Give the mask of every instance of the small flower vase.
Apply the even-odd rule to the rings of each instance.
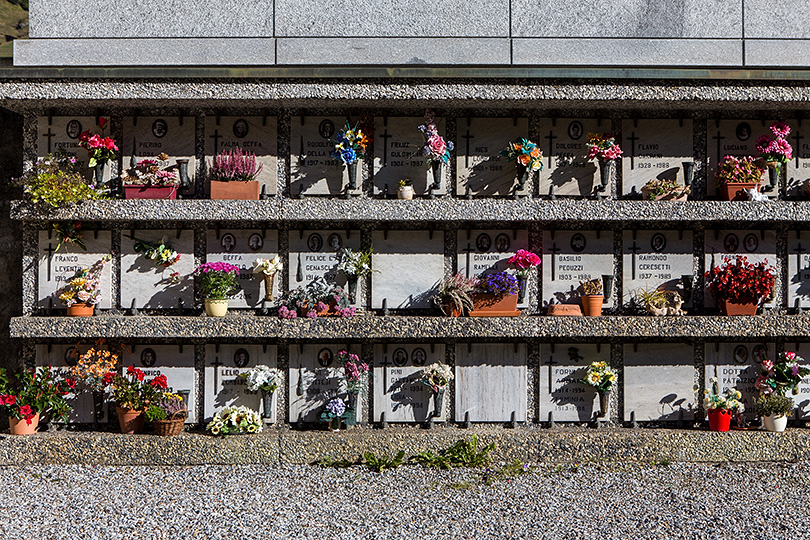
[[[781,162],[774,161],[772,162],[765,162],[768,168],[769,182],[769,187],[763,191],[772,191],[776,188],[781,171]]]
[[[97,189],[104,185],[104,175],[105,163],[101,162],[97,162],[94,169],[94,182]]]
[[[275,274],[264,274],[265,292],[264,300],[269,301],[273,301],[273,292],[274,280]]]
[[[103,391],[95,390],[92,392],[93,402],[93,424],[97,429],[101,420],[104,416],[105,392]]]
[[[516,190],[520,191],[524,190],[526,182],[529,180],[530,170],[525,166],[517,163],[517,183]]]
[[[435,190],[439,190],[441,189],[443,173],[442,165],[443,165],[442,161],[434,161],[431,163],[433,179],[433,183],[430,187],[430,189]]]
[[[725,409],[711,409],[707,411],[710,431],[714,431],[725,432],[729,431],[732,415],[731,410]]]
[[[432,415],[433,418],[438,418],[442,416],[443,412],[443,408],[445,389],[441,389],[436,392],[433,392],[432,396],[434,408]]]
[[[523,303],[524,301],[526,292],[527,276],[523,275],[517,275],[518,285],[519,285],[518,298],[518,303]]]
[[[599,405],[600,409],[597,415],[600,418],[609,418],[610,398],[610,391],[598,391],[599,401]]]
[[[397,194],[398,198],[404,200],[412,200],[414,196],[414,191],[411,185],[405,186],[399,186]]]
[[[350,390],[347,394],[347,406],[346,411],[351,411],[356,413],[357,409],[357,406],[359,398],[359,390]]]
[[[349,296],[349,300],[352,305],[356,303],[357,290],[358,284],[358,277],[354,276],[347,279],[347,291]]]
[[[601,185],[596,190],[604,195],[602,196],[607,196],[608,188],[612,175],[615,164],[614,160],[598,159],[600,174],[600,181]]]
[[[348,182],[348,189],[353,190],[357,189],[357,180],[358,164],[356,160],[355,162],[347,164]]]
[[[262,390],[262,406],[263,404],[262,418],[267,419],[272,418],[273,412],[273,392],[271,391]]]

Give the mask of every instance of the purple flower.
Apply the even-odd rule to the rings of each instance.
[[[308,318],[317,318],[318,314],[318,312],[314,310],[309,310],[311,311],[307,311],[306,316]]]
[[[345,404],[342,400],[338,398],[334,398],[326,404],[325,408],[335,416],[341,416],[345,411]]]
[[[799,375],[799,366],[797,365],[793,365],[792,368],[792,374],[794,377],[798,377]]]

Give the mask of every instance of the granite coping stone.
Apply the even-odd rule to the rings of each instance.
[[[12,338],[32,340],[64,340],[97,338],[197,340],[215,341],[232,338],[250,341],[269,339],[300,341],[312,340],[314,336],[323,341],[346,340],[370,342],[375,340],[400,341],[417,339],[429,341],[464,340],[510,340],[562,338],[591,341],[609,341],[631,339],[656,338],[660,341],[697,338],[802,339],[810,334],[810,315],[718,316],[688,316],[666,317],[639,316],[565,317],[536,316],[461,318],[422,316],[359,316],[351,318],[327,318],[286,320],[271,316],[244,315],[231,312],[228,316],[222,318],[171,316],[132,316],[52,317],[29,316],[11,318],[10,333]]]
[[[258,464],[308,464],[325,457],[355,461],[365,452],[391,456],[404,449],[407,457],[429,449],[435,453],[461,440],[468,440],[475,434],[479,440],[479,448],[491,443],[497,444],[491,455],[495,462],[518,460],[529,463],[678,461],[683,462],[784,462],[810,459],[810,430],[790,428],[783,433],[752,431],[711,432],[705,429],[684,430],[647,428],[631,429],[617,427],[596,429],[581,426],[561,427],[551,429],[525,425],[512,429],[497,425],[475,425],[468,429],[461,429],[455,425],[439,425],[429,430],[416,426],[397,426],[381,429],[359,426],[336,433],[319,430],[269,429],[260,434],[219,438],[196,432],[185,432],[176,437],[159,437],[150,434],[130,435],[102,432],[61,431],[40,433],[30,436],[0,435],[0,466],[24,466],[48,464],[114,466],[179,466],[209,464],[237,465]]]
[[[668,201],[599,200],[487,199],[470,200],[450,198],[409,200],[358,198],[351,199],[317,198],[292,199],[277,197],[268,200],[259,201],[179,200],[129,200],[87,201],[57,210],[41,211],[25,201],[12,201],[11,218],[25,221],[74,220],[109,222],[169,221],[222,222],[358,222],[367,221],[384,223],[405,222],[441,223],[458,222],[601,222],[607,223],[646,222],[678,223],[709,222],[758,222],[777,223],[810,222],[810,202],[796,201],[743,202],[701,201],[672,202]]]

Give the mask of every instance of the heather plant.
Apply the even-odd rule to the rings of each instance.
[[[146,418],[148,421],[172,419],[178,412],[187,411],[181,395],[167,392],[163,392],[161,395],[157,396],[155,400],[150,404],[146,410]]]
[[[466,278],[462,273],[457,273],[451,277],[443,279],[439,284],[431,299],[442,311],[446,316],[452,313],[447,313],[448,309],[463,314],[465,310],[469,310],[473,309],[473,302],[471,296],[475,288],[476,279],[472,278]]]
[[[263,166],[256,163],[256,155],[251,152],[242,150],[238,147],[232,150],[224,150],[216,156],[209,166],[209,174],[212,181],[228,182],[229,181],[240,181],[245,182],[255,180],[261,171]]]

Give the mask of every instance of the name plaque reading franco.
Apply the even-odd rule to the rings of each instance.
[[[205,375],[204,418],[207,423],[214,414],[230,406],[245,406],[255,411],[264,412],[261,391],[251,392],[247,389],[246,380],[239,375],[258,365],[263,365],[273,368],[277,368],[277,346],[273,345],[222,344],[218,346],[210,344],[206,346]],[[283,381],[273,395],[273,405],[269,422],[274,423],[277,418],[278,395],[284,391]]]
[[[124,353],[122,361],[122,372],[125,372],[127,367],[132,365],[144,371],[145,380],[161,375],[166,376],[168,388],[166,391],[183,395],[188,411],[188,416],[186,423],[197,423],[196,394],[196,382],[194,352],[194,347],[190,345],[185,346],[148,344],[139,344]]]
[[[94,172],[88,166],[89,157],[86,149],[79,147],[79,136],[84,131],[110,136],[110,128],[109,117],[77,116],[38,116],[37,121],[37,139],[36,143],[37,157],[42,158],[50,154],[64,153],[71,156],[75,156],[77,169],[82,172],[85,178],[92,179]],[[105,123],[105,129],[101,129],[98,122]],[[105,170],[105,176],[109,177],[109,170]],[[116,141],[116,142],[120,149],[120,141]]]
[[[682,413],[684,421],[693,419],[698,404],[695,389],[694,350],[692,346],[680,343],[624,344],[624,421],[630,421],[633,412],[637,421],[678,421]]]
[[[337,271],[339,249],[348,248],[358,252],[360,248],[360,230],[290,230],[289,235],[289,277],[290,289],[294,290],[300,286],[304,287],[316,278],[322,277],[341,286],[345,286],[347,281],[343,273]],[[359,279],[356,299],[360,298],[363,285]]]
[[[64,377],[72,377],[70,369],[78,363],[79,356],[89,349],[89,345],[65,345],[59,344],[47,345],[37,344],[35,349],[36,359],[36,366],[51,366]],[[92,392],[82,391],[77,394],[72,392],[65,396],[65,400],[74,409],[68,413],[68,423],[90,423],[94,421],[94,408]],[[105,423],[109,421],[109,406],[104,406],[98,422]]]
[[[727,155],[738,156],[749,156],[758,157],[759,154],[756,149],[756,141],[759,136],[771,132],[768,128],[773,122],[772,120],[765,121],[750,119],[735,120],[728,119],[724,120],[707,120],[707,153],[709,160],[709,168],[707,172],[707,194],[711,196],[716,193],[716,185],[715,178],[718,163]],[[776,197],[778,189],[767,193],[768,197]],[[768,173],[764,172],[763,177],[764,184],[768,184]],[[788,123],[792,126],[797,124],[794,120]]]
[[[788,121],[791,131],[787,138],[793,149],[793,158],[786,163],[786,194],[790,197],[799,197],[805,201],[810,194],[810,126],[806,123],[799,124],[799,121]]]
[[[372,275],[372,308],[382,308],[384,299],[388,308],[408,309],[433,307],[430,297],[434,286],[444,277],[444,233],[440,231],[412,231],[374,231],[372,235],[373,240],[372,267],[375,271]]]
[[[162,117],[124,117],[124,140],[119,146],[123,156],[123,165],[125,169],[130,166],[131,158],[134,153],[137,160],[149,157],[155,157],[162,153],[169,155],[169,165],[175,165],[177,159],[189,159],[188,173],[192,181],[197,168],[195,154],[195,117],[186,117],[164,116]]]
[[[331,156],[337,135],[346,125],[347,118],[343,117],[304,116],[291,118],[291,176],[290,193],[294,195],[301,193],[308,195],[336,195],[342,193],[349,180],[347,168]],[[358,187],[362,186],[363,159],[358,161],[357,183]],[[351,122],[352,128],[355,124],[356,120]]]
[[[515,163],[500,155],[500,151],[506,149],[509,143],[522,137],[528,139],[528,118],[459,118],[458,123],[458,143],[456,147],[457,193],[464,195],[468,188],[474,196],[505,196],[511,194],[515,186],[517,173]],[[527,184],[526,189],[531,186]]]
[[[757,263],[767,261],[772,267],[776,261],[776,232],[772,230],[705,230],[705,267],[708,272],[714,266],[721,266],[726,259],[733,263],[738,255],[742,255],[746,257],[749,263]],[[714,299],[707,289],[704,295],[704,307],[716,307]],[[763,305],[772,307],[774,303],[772,299]]]
[[[70,243],[65,243],[57,250],[58,241],[55,232],[40,230],[38,236],[38,284],[37,305],[42,308],[66,309],[65,305],[58,297],[57,291],[72,278],[77,270],[90,267],[111,252],[111,231],[98,231],[98,238],[93,231],[84,231],[81,238],[88,250],[85,251]],[[112,274],[111,263],[107,263],[101,273],[100,285],[101,297],[98,307],[102,309],[109,309],[113,306],[112,291]]]
[[[425,140],[418,128],[425,121],[421,117],[375,117],[374,149],[374,195],[381,195],[387,187],[388,194],[392,195],[397,192],[400,180],[410,178],[416,195],[426,194],[433,181],[432,168],[427,164],[424,156],[418,154]],[[441,189],[432,191],[435,194],[445,194],[450,181],[449,166],[445,164],[442,168],[442,180]],[[437,118],[436,122],[440,135],[447,141],[446,125],[444,119]],[[458,149],[458,143],[456,149],[448,155],[452,159]]]
[[[130,238],[131,231],[122,231],[121,238],[122,253],[121,258],[121,308],[128,309],[134,307],[138,309],[177,308],[181,305],[186,308],[193,308],[194,300],[192,272],[194,271],[193,230],[181,230],[178,238],[177,230],[134,230],[134,239]],[[180,260],[169,267],[164,267],[147,258],[141,253],[136,253],[134,249],[135,239],[158,246],[163,238],[172,249],[180,254]]]
[[[232,151],[238,149],[256,154],[256,165],[262,167],[256,179],[262,186],[266,186],[266,194],[276,194],[276,189],[278,144],[277,135],[277,118],[273,116],[263,117],[239,116],[205,116],[205,153],[208,158],[205,168],[209,167],[215,156],[224,151]]]
[[[527,420],[527,397],[526,390],[528,383],[527,352],[525,344],[508,343],[468,344],[456,344],[455,389],[455,413],[457,419],[464,419],[468,412],[470,421],[477,422],[505,422],[511,420],[513,412],[517,421],[522,422]]]
[[[468,278],[479,276],[483,274],[504,271],[513,267],[507,261],[519,249],[528,250],[528,230],[459,230],[458,235],[457,269]],[[522,306],[527,304],[530,295],[526,294]]]
[[[625,230],[623,238],[624,290],[624,303],[630,302],[642,289],[650,290],[661,289],[677,291],[681,288],[682,278],[691,284],[693,280],[693,234],[692,230],[682,231],[655,231],[641,230],[633,231]],[[684,302],[684,306],[691,305],[691,297],[689,302]]]
[[[220,229],[219,231],[207,230],[207,262],[224,262],[237,266],[239,270],[238,282],[241,287],[240,291],[229,300],[229,308],[252,308],[261,307],[265,296],[264,274],[253,274],[253,262],[258,258],[267,258],[272,260],[278,253],[278,230],[263,230]],[[281,281],[281,274],[277,273],[273,283],[274,299],[278,298],[279,285]]]
[[[374,421],[381,421],[383,412],[387,422],[424,422],[433,418],[437,420],[445,420],[445,415],[449,405],[449,394],[446,390],[443,409],[437,417],[433,417],[434,405],[430,388],[421,382],[421,371],[424,367],[433,363],[445,363],[445,346],[441,344],[397,344],[386,345],[376,344],[374,350],[373,382],[374,386]]]
[[[599,411],[599,398],[595,388],[582,382],[588,367],[592,362],[601,361],[610,362],[610,344],[558,344],[541,344],[540,350],[539,407],[541,421],[547,421],[550,412],[553,416],[554,421],[590,421],[595,413]]]
[[[621,146],[624,151],[621,159],[622,173],[622,195],[641,195],[641,189],[648,181],[653,179],[675,181],[680,185],[684,185],[683,162],[693,162],[694,156],[692,120],[662,119],[641,119],[637,120],[624,120],[622,124],[623,141]]]
[[[596,119],[585,119],[565,118],[553,119],[545,118],[539,120],[540,124],[539,128],[540,138],[536,142],[541,148],[544,158],[544,168],[540,175],[540,195],[550,195],[553,191],[554,195],[582,197],[594,195],[594,187],[599,184],[597,164],[587,159],[587,134],[609,131],[610,122]]]
[[[810,307],[810,235],[802,231],[789,231],[787,235],[788,243],[788,307],[795,308],[805,308]]]
[[[547,307],[553,300],[563,304],[580,304],[579,295],[576,291],[580,283],[587,280],[600,278],[604,275],[613,275],[613,236],[611,231],[544,231],[542,263],[542,305]]]
[[[716,377],[721,395],[726,389],[733,388],[741,392],[745,410],[744,414],[747,419],[752,419],[756,416],[756,412],[753,399],[759,395],[759,391],[755,388],[754,384],[761,370],[760,363],[765,359],[774,359],[775,344],[758,343],[706,343],[705,348],[705,374],[706,388],[711,390],[710,378]]]
[[[342,368],[337,361],[337,352],[345,349],[352,353],[360,355],[359,347],[348,347],[344,344],[309,344],[300,346],[294,345],[290,347],[289,404],[289,422],[317,422],[319,414],[330,400],[337,396],[347,402],[347,391]]]

